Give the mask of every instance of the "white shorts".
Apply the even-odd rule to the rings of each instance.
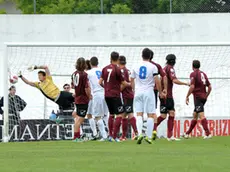
[[[150,90],[146,90],[141,92],[135,92],[134,99],[134,104],[135,112],[152,113],[156,113],[155,104],[155,95],[153,89],[148,89]]]
[[[93,116],[96,117],[101,117],[99,116],[103,117],[106,113],[107,116],[108,112],[108,108],[106,102],[105,103],[104,93],[98,92],[99,93],[95,93],[93,96],[93,113],[94,111]]]
[[[88,104],[88,107],[87,114],[89,114],[93,115],[93,101],[91,99]]]

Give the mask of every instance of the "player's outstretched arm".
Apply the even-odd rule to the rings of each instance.
[[[35,66],[31,66],[27,69],[30,71],[32,71],[38,69],[44,69],[47,75],[50,76],[51,74],[50,75],[50,71],[48,67],[49,66],[43,65],[44,66],[39,66],[33,65]]]
[[[179,85],[184,85],[189,86],[189,83],[181,82],[181,81],[177,79],[173,79],[173,83]]]
[[[195,87],[193,83],[192,86],[191,84],[187,94],[186,99],[186,103],[188,106],[189,102],[189,97],[192,93]]]
[[[23,77],[21,72],[20,71],[18,77],[22,79],[23,82],[31,86],[36,87],[35,83],[28,80],[24,77]]]

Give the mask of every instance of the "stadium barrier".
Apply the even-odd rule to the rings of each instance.
[[[65,121],[59,124],[54,121],[48,120],[21,120],[19,125],[15,125],[13,129],[10,134],[10,141],[31,141],[48,140],[46,141],[55,140],[71,140],[73,136],[74,130],[74,123],[65,123]],[[208,122],[211,133],[214,136],[230,136],[230,118],[209,118]],[[191,119],[187,118],[179,118],[174,121],[174,137],[180,137],[188,128],[190,124]],[[203,135],[203,130],[199,120],[197,125],[191,134],[192,137],[199,137]],[[165,120],[160,127],[159,125],[158,136],[161,138],[166,136],[166,127],[167,123]],[[89,125],[87,118],[82,127],[83,131],[86,136],[90,137],[92,132]],[[3,121],[1,119],[0,124],[0,140],[2,140]],[[128,132],[128,137],[131,138],[131,131],[130,126]]]

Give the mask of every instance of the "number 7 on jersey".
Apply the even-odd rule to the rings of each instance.
[[[112,71],[112,69],[107,69],[108,74],[107,81],[108,82],[109,82]]]

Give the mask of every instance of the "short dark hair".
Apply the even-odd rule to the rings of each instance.
[[[200,68],[200,61],[198,60],[193,60],[193,68],[198,69]]]
[[[69,86],[71,85],[67,83],[63,85],[63,89],[67,86],[71,87]]]
[[[167,62],[166,63],[170,65],[175,65],[176,61],[176,56],[173,54],[169,54],[166,56],[166,60]]]
[[[84,71],[86,68],[86,62],[84,58],[82,57],[81,57],[77,59],[76,65],[76,69],[79,71]]]
[[[90,62],[93,67],[94,66],[98,66],[98,58],[94,56],[90,59]]]
[[[154,53],[151,49],[150,52],[151,50],[150,60],[152,60],[154,55]]]
[[[142,52],[142,58],[146,60],[150,59],[151,55],[151,50],[148,48],[144,48]]]
[[[15,86],[11,86],[9,89],[10,92],[12,89],[16,89],[16,87]]]
[[[41,75],[46,76],[46,72],[42,71],[38,71],[38,74],[43,74]]]
[[[86,70],[90,70],[91,69],[90,60],[86,60]]]
[[[111,60],[114,61],[118,61],[119,57],[119,53],[114,51],[111,53]]]
[[[122,55],[120,56],[119,57],[119,64],[124,65],[126,64],[126,57]]]

